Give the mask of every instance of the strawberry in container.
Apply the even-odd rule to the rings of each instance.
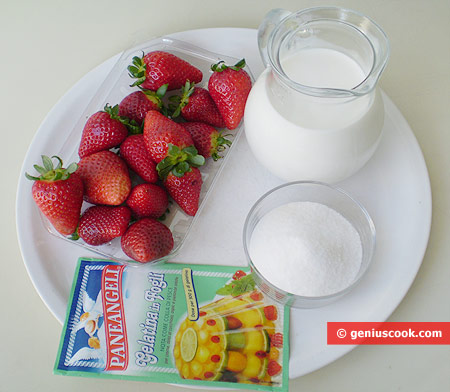
[[[119,116],[128,118],[133,121],[134,120],[141,127],[148,111],[153,110],[161,111],[163,108],[163,104],[162,100],[168,88],[168,84],[164,84],[155,91],[148,90],[136,91],[129,94],[119,103],[119,108],[118,112]]]
[[[131,189],[131,181],[126,163],[118,156],[109,150],[104,150],[92,154],[85,157],[80,160],[78,170],[84,184],[84,197],[86,201],[93,204],[114,205],[121,205],[127,198]]]
[[[54,156],[58,161],[58,165],[54,166],[52,159],[42,154],[43,166],[33,165],[40,176],[32,176],[27,173],[25,173],[27,179],[34,181],[32,188],[32,195],[36,204],[44,215],[58,232],[64,236],[68,236],[73,234],[78,226],[83,198],[83,183],[79,173],[77,164],[73,163],[64,169],[62,160],[58,157]]]
[[[159,179],[155,164],[145,146],[143,134],[129,135],[122,143],[120,146],[120,155],[125,161],[128,167],[141,177],[146,183],[156,183]]]
[[[91,206],[82,215],[77,232],[78,236],[82,238],[87,244],[96,246],[107,243],[114,239],[123,235],[127,229],[131,216],[131,212],[129,208],[125,206]]]
[[[90,116],[84,127],[78,151],[80,158],[83,158],[93,153],[109,149],[121,144],[125,140],[129,133],[141,133],[140,126],[133,120],[119,115],[119,105],[112,106],[106,104],[103,111],[97,112]]]
[[[231,145],[233,143],[221,134],[224,134],[212,126],[201,122],[187,122],[181,124],[190,134],[193,140],[195,146],[199,154],[206,158],[212,157],[213,160],[216,161],[221,158],[220,153],[224,151],[226,147]]]
[[[128,66],[129,75],[137,80],[131,86],[138,86],[143,89],[156,91],[165,84],[168,84],[167,89],[170,90],[178,89],[184,86],[187,80],[196,83],[201,81],[203,77],[202,72],[197,68],[186,61],[173,54],[163,51],[152,51],[141,57],[135,56],[132,60],[132,65]]]
[[[52,233],[73,239],[82,238],[77,243],[90,249],[94,246],[102,254],[126,263],[130,259],[141,262],[155,261],[179,249],[199,208],[202,187],[210,186],[221,165],[213,163],[202,168],[207,158],[218,160],[231,142],[223,135],[225,126],[234,129],[242,118],[238,115],[230,122],[230,115],[223,111],[223,102],[209,90],[227,88],[240,98],[232,104],[240,107],[242,103],[241,82],[237,82],[245,72],[221,64],[211,75],[210,66],[219,56],[179,42],[163,39],[140,56],[126,54],[127,62],[132,58],[131,66],[125,67],[119,61],[117,73],[127,74],[136,80],[117,83],[99,91],[82,117],[88,120],[84,122],[77,150],[80,162],[70,166],[62,177],[59,173],[62,163],[55,168],[57,175],[50,179],[45,165],[50,166],[48,157],[38,177],[31,178],[36,181],[35,188],[57,189],[59,193],[70,192],[71,206],[66,200],[41,203],[34,191],[36,202],[55,230],[47,224],[47,229]],[[180,213],[174,208],[175,214],[168,210],[169,195],[185,214]],[[117,105],[105,104],[105,99],[117,100],[117,96],[122,97]],[[74,149],[68,143],[62,149],[61,156]],[[159,237],[158,241],[144,243],[144,239]],[[172,121],[177,115],[181,115],[183,123]],[[136,89],[121,95],[130,85]],[[121,250],[114,239],[121,237]],[[174,113],[172,103],[176,102],[178,113]],[[226,77],[215,77],[219,70]],[[218,79],[213,84],[207,82],[210,78]],[[168,227],[158,221],[164,219]],[[91,205],[82,206],[83,200]],[[168,90],[172,96],[167,97]],[[122,251],[129,257],[124,257]]]
[[[170,253],[174,245],[173,237],[171,231],[162,223],[152,218],[145,217],[132,224],[121,238],[121,246],[124,253],[132,259],[139,262],[144,263],[161,258]]]
[[[252,86],[252,82],[250,77],[247,72],[243,69],[246,64],[244,58],[233,66],[228,66],[222,61],[211,66],[213,73],[208,82],[208,90],[220,113],[224,121],[227,128],[231,130],[237,128],[244,114],[246,102]]]
[[[184,119],[189,122],[202,122],[217,128],[225,128],[225,123],[216,105],[207,89],[195,86],[195,83],[187,81],[181,91],[181,96],[173,96],[176,98],[171,98],[172,104],[177,103],[178,105],[173,112],[172,117],[177,117],[181,114]]]
[[[144,142],[152,160],[157,163],[157,169],[160,177],[163,181],[165,187],[169,194],[187,215],[194,216],[198,210],[201,188],[203,181],[198,167],[202,166],[205,162],[205,158],[199,154],[194,146],[194,142],[188,131],[186,131],[184,127],[156,111],[151,111],[147,113],[144,123]]]

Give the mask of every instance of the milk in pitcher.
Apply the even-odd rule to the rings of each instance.
[[[290,91],[287,87],[279,83],[271,83],[274,76],[267,68],[253,87],[247,102],[245,117],[245,127],[247,140],[256,157],[277,176],[288,181],[303,180],[318,180],[328,182],[337,182],[349,176],[366,163],[378,144],[384,119],[383,104],[379,93],[376,89],[367,95],[354,97],[317,97]],[[351,89],[362,83],[366,76],[358,63],[348,56],[336,50],[325,48],[309,48],[303,49],[281,61],[282,70],[289,79],[304,86],[332,89]]]
[[[341,181],[357,172],[373,155],[379,143],[384,123],[384,105],[377,84],[389,57],[389,42],[382,29],[372,20],[358,12],[338,7],[316,7],[292,13],[282,9],[275,9],[268,12],[258,28],[258,45],[261,57],[266,68],[253,87],[247,101],[245,113],[245,132],[251,150],[260,163],[275,175],[287,181],[312,180],[333,183]]]

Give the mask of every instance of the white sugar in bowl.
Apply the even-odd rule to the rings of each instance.
[[[329,304],[347,293],[360,282],[367,270],[373,257],[375,246],[375,227],[369,215],[362,205],[343,190],[321,182],[301,181],[282,185],[268,192],[257,201],[248,214],[244,227],[243,237],[245,254],[252,270],[257,284],[262,291],[277,301],[301,308],[311,308]]]

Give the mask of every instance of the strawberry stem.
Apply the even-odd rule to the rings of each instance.
[[[158,88],[156,92],[151,90],[145,89],[140,86],[138,86],[141,91],[145,94],[147,98],[161,109],[163,107],[163,103],[162,100],[167,91],[168,87],[168,83],[167,83]]]
[[[77,230],[73,231],[75,232],[71,234],[68,238],[71,240],[76,241],[80,238],[78,232],[78,227]]]
[[[188,79],[185,84],[181,90],[181,97],[177,95],[172,95],[174,96],[169,97],[170,105],[169,103],[170,117],[175,118],[179,116],[182,110],[189,102],[189,98],[194,92],[195,83],[191,83]]]
[[[144,61],[143,62],[144,55],[143,51],[141,57],[137,56],[133,57],[132,60],[132,64],[127,67],[129,74],[130,77],[136,79],[136,80],[130,87],[140,86],[146,79],[146,65]]]
[[[182,149],[172,144],[169,144],[168,155],[156,166],[160,178],[164,180],[171,172],[178,177],[182,177],[187,172],[191,170],[191,167],[197,167],[202,166],[205,162],[205,158],[201,155],[199,155],[197,150],[193,145]]]
[[[104,112],[108,113],[110,115],[111,119],[117,120],[123,124],[128,130],[130,134],[139,134],[143,132],[143,126],[141,126],[134,120],[130,120],[128,117],[124,116],[119,116],[119,105],[116,104],[116,105],[112,107],[108,104],[106,104],[104,108]]]
[[[235,71],[239,71],[239,70],[244,68],[246,64],[244,57],[243,59],[239,60],[234,66],[230,66],[226,65],[224,61],[222,60],[215,64],[211,65],[211,70],[215,72],[221,72],[227,69],[231,69]]]
[[[217,137],[212,141],[214,152],[212,152],[211,156],[214,161],[216,161],[221,158],[223,157],[218,154],[218,153],[223,151],[225,150],[227,146],[231,146],[232,142],[224,137],[223,138],[222,133],[219,133]]]
[[[29,175],[28,173],[25,173],[26,178],[33,181],[50,181],[65,180],[69,178],[71,174],[77,170],[78,166],[76,163],[71,163],[67,168],[63,168],[63,163],[61,159],[57,156],[52,156],[51,158],[45,155],[42,155],[43,166],[33,165],[34,169],[41,175],[38,177]],[[52,159],[53,158],[57,159],[58,163],[56,167],[54,167]]]

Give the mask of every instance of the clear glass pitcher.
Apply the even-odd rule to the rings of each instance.
[[[332,7],[319,7],[293,13],[280,9],[270,10],[258,29],[258,42],[261,56],[266,68],[253,87],[246,104],[245,119],[245,129],[247,140],[256,158],[274,174],[287,181],[304,180],[315,180],[334,183],[349,177],[362,167],[374,153],[380,140],[384,122],[384,105],[377,83],[389,57],[389,44],[386,35],[378,25],[368,18],[354,11]]]

